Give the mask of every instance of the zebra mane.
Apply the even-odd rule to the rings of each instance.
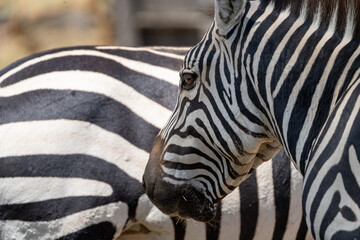
[[[305,17],[311,19],[315,18],[319,18],[321,25],[327,27],[333,25],[335,26],[335,31],[340,34],[344,34],[356,40],[360,40],[360,0],[260,0],[267,3],[272,2],[278,10],[282,10],[291,9],[289,10],[297,15],[305,15]],[[206,15],[213,16],[215,11],[213,7],[209,9],[203,9],[203,11]],[[334,23],[333,21],[337,21]]]
[[[288,9],[297,15],[301,15],[305,14],[305,17],[311,19],[315,18],[319,18],[321,25],[327,27],[334,25],[335,27],[335,31],[340,34],[344,34],[355,39],[360,40],[360,1],[356,0],[262,0],[265,2],[272,2],[277,9],[283,10]]]

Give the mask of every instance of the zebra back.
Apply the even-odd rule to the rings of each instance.
[[[151,49],[122,49],[107,47],[76,47],[46,51],[18,61],[1,71],[0,75],[1,99],[0,103],[1,161],[1,231],[2,239],[53,239],[66,236],[71,239],[91,234],[93,238],[110,239],[119,235],[126,223],[135,217],[138,200],[142,194],[141,177],[152,141],[158,130],[156,121],[164,122],[174,103],[173,98],[178,90],[171,80],[176,81],[179,64],[179,55]],[[150,113],[160,113],[158,119],[149,117]]]

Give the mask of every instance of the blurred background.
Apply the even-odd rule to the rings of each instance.
[[[86,45],[112,45],[135,46],[191,46],[197,43],[211,24],[212,20],[210,13],[213,6],[213,0],[78,0],[0,0],[0,69],[18,59],[40,51],[67,46]]]

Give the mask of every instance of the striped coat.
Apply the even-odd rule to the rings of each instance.
[[[18,61],[4,69],[0,73],[0,239],[159,239],[239,239],[305,239],[307,231],[301,219],[300,197],[302,178],[290,164],[283,152],[273,161],[263,166],[236,190],[219,204],[216,219],[207,225],[189,220],[180,222],[161,213],[143,193],[141,178],[152,143],[160,127],[164,125],[174,105],[177,91],[178,73],[184,49],[158,48],[80,47],[43,52]]]

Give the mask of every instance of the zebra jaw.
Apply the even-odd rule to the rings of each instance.
[[[170,216],[178,217],[183,219],[187,219],[191,218],[198,221],[205,222],[209,222],[214,218],[216,213],[215,209],[216,209],[215,205],[207,198],[205,194],[194,187],[187,183],[180,185],[176,185],[162,179],[158,179],[160,180],[154,184],[149,186],[149,181],[147,181],[145,176],[143,182],[145,191],[154,205],[158,207],[162,212]]]
[[[212,220],[215,216],[216,212],[215,210],[216,208],[202,193],[198,191],[194,188],[189,185],[182,195],[182,196],[179,200],[178,207],[178,211],[177,215],[182,218],[192,218],[195,220],[203,222],[208,222]]]

